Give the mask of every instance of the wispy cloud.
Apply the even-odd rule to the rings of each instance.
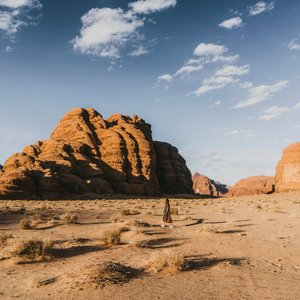
[[[288,45],[288,48],[291,50],[300,50],[300,41],[299,43],[297,39],[293,39]]]
[[[224,68],[218,70],[216,73],[217,76],[240,76],[248,74],[250,70],[250,68],[249,64],[243,66],[227,65],[223,67]]]
[[[259,116],[258,119],[262,120],[267,121],[278,118],[282,115],[284,114],[293,112],[300,109],[300,102],[291,107],[283,107],[273,106],[265,110],[263,115]]]
[[[144,26],[146,18],[138,15],[141,14],[147,14],[160,11],[176,5],[176,0],[142,0],[128,4],[130,8],[126,11],[120,8],[94,8],[89,10],[86,14],[81,17],[82,27],[79,35],[72,40],[73,48],[83,54],[87,54],[101,57],[105,57],[113,59],[119,58],[120,56],[121,49],[130,42],[135,42],[143,39],[143,35],[139,31],[140,28]],[[146,54],[150,52],[142,45],[139,45],[139,47],[132,50],[129,54],[131,56],[138,56]]]
[[[15,36],[20,30],[21,28],[26,26],[35,24],[35,16],[31,14],[35,10],[40,10],[42,7],[41,3],[37,0],[0,0],[0,31],[4,32],[9,38],[13,40]]]
[[[201,71],[204,67],[204,65],[215,63],[232,63],[239,59],[239,55],[228,55],[229,49],[223,45],[214,44],[210,43],[199,43],[193,52],[194,56],[191,58],[173,74],[165,74],[158,77],[158,82],[162,81],[162,76],[168,75],[165,80],[169,82],[178,76],[182,77],[194,73]]]
[[[256,5],[250,6],[248,7],[249,13],[250,16],[254,16],[265,12],[269,12],[273,10],[274,8],[274,3],[273,1],[268,3],[264,1],[260,1],[255,4]]]
[[[201,86],[194,92],[195,95],[200,96],[206,93],[211,91],[216,90],[223,88],[228,85],[240,81],[237,79],[232,78],[234,77],[216,76],[212,76],[212,77],[204,79]]]
[[[251,106],[257,104],[270,98],[274,96],[274,94],[280,91],[288,86],[288,80],[282,80],[272,85],[262,85],[255,87],[250,88],[249,91],[249,97],[244,100],[239,101],[233,108],[243,108]]]
[[[243,24],[243,22],[241,18],[239,17],[235,17],[230,19],[225,20],[218,25],[219,27],[227,29],[234,29],[242,26]]]

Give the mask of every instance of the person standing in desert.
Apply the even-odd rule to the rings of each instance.
[[[166,227],[166,223],[170,223],[171,224],[170,227],[172,228],[174,227],[173,222],[171,217],[171,213],[169,199],[167,198],[165,202],[165,205],[163,213],[163,224],[160,226],[165,227]]]

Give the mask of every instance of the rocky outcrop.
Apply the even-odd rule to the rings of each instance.
[[[193,194],[191,174],[189,170],[186,165],[186,162],[178,152],[178,149],[167,143],[155,141],[154,144],[154,148],[156,153],[157,167],[157,176],[161,192],[162,191],[168,194]]]
[[[270,176],[252,176],[254,177],[249,177],[241,180],[236,183],[230,190],[230,191],[227,196],[246,196],[250,195],[267,194],[273,193],[275,190],[275,178]]]
[[[70,199],[78,197],[89,198],[95,198],[105,194],[148,195],[155,195],[162,192],[169,193],[185,193],[192,189],[191,177],[183,159],[171,145],[158,142],[153,144],[151,132],[151,126],[137,116],[130,117],[118,114],[111,116],[108,120],[104,120],[100,114],[93,109],[76,108],[64,116],[48,140],[40,141],[33,145],[28,146],[20,153],[15,154],[7,160],[0,174],[0,198],[21,199],[39,198],[58,199]]]
[[[296,143],[291,145],[284,149],[282,157],[278,164],[277,164],[275,180],[276,191],[279,192],[291,191],[296,190],[300,190],[300,143]]]
[[[216,181],[212,180],[206,176],[202,175],[198,173],[195,173],[192,177],[194,194],[195,193],[201,195],[205,195],[213,197],[221,197],[226,194],[228,193],[228,188],[227,186]]]

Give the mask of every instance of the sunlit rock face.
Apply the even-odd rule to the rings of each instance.
[[[245,178],[239,181],[231,188],[228,194],[228,195],[233,196],[246,196],[250,195],[267,194],[273,193],[275,190],[275,178],[270,176],[254,176],[246,178]]]
[[[300,190],[300,143],[296,143],[291,145],[284,149],[283,154],[281,159],[277,164],[275,180],[276,180],[276,191],[279,192],[291,191],[296,190]]]
[[[152,139],[151,126],[137,116],[130,117],[118,114],[112,116],[106,120],[94,109],[75,108],[64,116],[52,133],[49,139],[25,147],[23,152],[15,154],[7,160],[0,174],[0,198],[7,199],[35,199],[96,198],[102,195],[113,195],[117,194],[150,196],[162,193],[185,193],[192,190],[191,177],[183,159],[178,153],[172,152],[169,157],[164,157],[162,153],[165,146],[158,143],[156,147]],[[161,176],[161,170],[167,165],[173,166],[176,174],[176,180],[170,175]],[[176,184],[176,189],[171,185]]]

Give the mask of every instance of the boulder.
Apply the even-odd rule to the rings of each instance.
[[[98,197],[117,194],[150,196],[165,193],[183,193],[192,192],[191,176],[184,160],[171,145],[158,142],[153,142],[150,125],[137,116],[130,117],[118,114],[112,116],[106,120],[94,109],[75,108],[64,116],[52,133],[49,139],[44,141],[39,141],[35,144],[25,147],[23,151],[12,156],[6,161],[0,174],[0,199],[69,199],[89,197],[91,195]],[[166,170],[170,173],[163,174]]]
[[[278,162],[276,170],[275,182],[276,192],[284,192],[289,191],[300,190],[300,143],[296,143],[291,145],[284,149],[282,157],[280,161]]]
[[[193,189],[195,194],[204,195],[214,197],[221,197],[226,194],[228,193],[228,187],[225,185],[211,179],[204,175],[198,174],[200,173],[195,173],[192,177],[193,185]]]
[[[252,176],[254,177],[249,177],[241,180],[236,183],[231,189],[230,187],[230,193],[229,191],[228,195],[233,196],[246,196],[250,195],[267,194],[273,193],[275,190],[275,178],[270,176]]]

